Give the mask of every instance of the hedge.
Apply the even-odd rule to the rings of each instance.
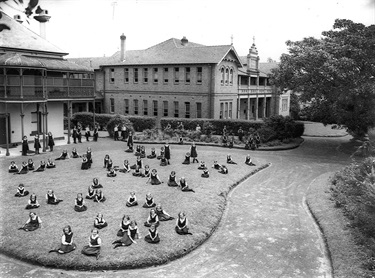
[[[119,127],[119,132],[121,132],[121,128],[124,124],[125,125],[127,129],[127,133],[132,132],[134,132],[134,130],[132,122],[126,117],[122,115],[118,115],[118,114],[112,116],[107,125],[106,128],[110,137],[113,137],[114,135],[114,131],[115,125],[118,125]]]
[[[137,132],[141,132],[144,130],[148,129],[152,129],[156,127],[156,119],[155,117],[137,116],[125,116],[133,125],[135,131]]]

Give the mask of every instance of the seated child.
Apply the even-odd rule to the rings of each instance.
[[[74,158],[79,158],[80,156],[77,151],[75,147],[73,147],[71,157]]]
[[[109,172],[111,168],[114,168],[115,170],[115,167],[113,167],[113,162],[111,158],[110,157],[107,163],[107,169]]]
[[[207,167],[204,161],[201,161],[199,167],[198,168],[199,170],[203,170],[207,169]]]
[[[141,171],[139,165],[137,165],[136,163],[135,168],[132,174],[133,176],[140,177],[141,175]]]
[[[144,177],[150,177],[151,171],[150,167],[148,166],[150,165],[145,165],[145,167],[144,171],[141,176]]]
[[[20,183],[17,189],[17,194],[16,192],[15,197],[23,197],[28,195],[29,193],[29,191],[25,190],[24,186],[21,182],[21,185]]]
[[[150,180],[151,185],[157,185],[162,183],[157,173],[157,170],[156,169],[152,169],[149,179],[146,181],[146,185]]]
[[[95,189],[102,188],[104,187],[99,183],[98,178],[93,178],[92,187],[93,188]]]
[[[49,251],[49,253],[56,252],[60,254],[65,254],[70,252],[76,249],[76,245],[77,244],[73,243],[73,234],[70,226],[68,224],[67,226],[63,228],[63,234],[60,246],[56,249],[53,249]]]
[[[82,159],[81,170],[88,170],[90,168],[90,164],[88,159],[85,154],[83,156],[82,154]]]
[[[250,166],[255,166],[255,165],[252,161],[252,160],[249,154],[246,156],[245,163],[246,164]]]
[[[124,160],[123,165],[123,169],[119,169],[119,172],[126,173],[130,172],[131,168],[130,170],[130,166],[128,160]]]
[[[18,167],[15,163],[15,161],[11,161],[10,165],[8,169],[8,172],[11,173],[17,173],[19,171]]]
[[[118,230],[117,235],[118,237],[122,237],[126,234],[127,234],[129,226],[131,221],[130,222],[130,217],[128,215],[124,215],[121,222],[119,232]]]
[[[179,186],[178,185],[177,181],[176,180],[176,172],[174,171],[173,170],[169,176],[168,185],[168,186],[175,187]]]
[[[221,167],[221,165],[215,160],[213,165],[212,168],[219,170]]]
[[[180,212],[176,221],[175,231],[179,234],[182,235],[190,235],[193,234],[189,232],[188,223],[188,221],[184,212]]]
[[[232,137],[229,142],[229,143],[228,147],[231,148],[233,148],[234,144],[234,138]]]
[[[142,158],[146,158],[146,154],[145,147],[143,146],[141,146],[140,153],[140,157]]]
[[[141,154],[141,146],[139,145],[137,145],[136,148],[134,155],[136,156],[140,156]]]
[[[166,156],[162,156],[160,160],[160,166],[167,166],[168,164],[168,162],[166,158],[164,157]]]
[[[165,156],[165,150],[164,146],[162,146],[160,151],[160,155],[158,156],[157,157],[158,161],[159,160],[164,156]]]
[[[32,158],[28,159],[28,170],[30,171],[34,170],[35,167],[34,164],[33,160],[31,159]]]
[[[137,206],[138,204],[137,199],[135,193],[136,192],[130,192],[130,195],[126,203],[127,208],[128,207]]]
[[[28,171],[28,165],[26,161],[22,162],[21,169],[16,173],[13,174],[24,174],[28,173],[29,169]]]
[[[89,245],[83,247],[81,253],[87,256],[95,256],[98,261],[100,255],[101,245],[102,242],[99,236],[99,234],[97,229],[92,229],[91,234],[89,238]]]
[[[220,168],[219,173],[226,174],[228,174],[228,170],[226,166],[224,165],[223,164]]]
[[[115,244],[114,249],[118,247],[125,246],[129,246],[133,243],[137,243],[136,242],[135,240],[139,238],[139,234],[137,225],[136,221],[132,220],[130,223],[128,230],[121,239],[112,242],[112,244]]]
[[[38,203],[36,195],[34,193],[30,195],[30,200],[29,198],[27,206],[26,205],[25,209],[30,209],[39,208],[40,206],[40,204]]]
[[[104,158],[104,164],[103,168],[108,168],[108,162],[110,158],[110,157],[107,153]]]
[[[157,204],[155,210],[155,211],[159,218],[159,221],[165,221],[172,220],[175,218],[173,217],[172,217],[164,210],[160,204]]]
[[[32,172],[43,172],[45,170],[46,166],[46,165],[45,161],[41,161],[40,164],[37,169]]]
[[[140,156],[137,156],[137,158],[136,163],[131,166],[130,169],[136,169],[137,164],[140,169],[144,168],[143,167],[143,162]]]
[[[182,191],[185,192],[195,192],[194,190],[188,187],[186,180],[184,177],[181,177],[179,183],[179,185]]]
[[[91,165],[93,162],[92,156],[93,158],[92,153],[91,147],[87,147],[86,156],[89,164],[89,168],[91,168]]]
[[[93,188],[91,184],[88,188],[88,192],[86,196],[86,199],[94,199],[96,195],[96,189]]]
[[[37,229],[41,226],[42,222],[40,218],[38,217],[36,213],[32,212],[29,213],[29,218],[24,225],[20,228],[19,228],[20,230],[29,231],[33,231]]]
[[[128,142],[128,149],[124,151],[126,152],[131,153],[134,151],[133,146],[134,145]]]
[[[55,195],[53,190],[48,190],[46,196],[46,198],[47,204],[56,205],[63,201],[64,200],[57,199],[56,195]]]
[[[82,193],[78,193],[77,196],[76,200],[75,198],[75,203],[74,210],[77,212],[82,212],[87,210],[87,206],[85,204],[84,199],[82,195]]]
[[[227,157],[227,163],[230,164],[237,164],[237,163],[233,161],[230,154],[228,154]]]
[[[46,168],[51,169],[51,168],[55,168],[56,166],[54,162],[53,162],[51,158],[48,158]]]
[[[145,236],[145,241],[149,243],[156,244],[160,242],[160,240],[156,226],[157,225],[152,224],[150,227],[149,232],[149,234]]]
[[[108,224],[103,217],[104,216],[100,213],[98,213],[94,221],[94,227],[98,229],[100,229],[104,228],[108,226]]]
[[[64,150],[63,151],[59,157],[54,160],[64,160],[69,158],[69,156],[67,151],[66,149]]]
[[[189,152],[185,154],[185,159],[182,164],[190,164],[190,153]]]
[[[148,159],[152,159],[156,158],[156,153],[155,148],[153,148],[151,149],[151,153],[152,154],[148,155],[147,156]]]
[[[109,172],[107,173],[107,177],[116,177],[117,175],[114,168],[110,168]]]
[[[144,222],[144,226],[149,227],[151,227],[151,225],[155,225],[157,228],[159,225],[159,220],[158,216],[155,211],[155,209],[151,209],[148,217],[145,223]]]
[[[145,202],[143,206],[145,208],[149,208],[154,207],[157,205],[154,202],[154,200],[151,194],[152,193],[147,193],[146,195]]]
[[[105,200],[106,202],[106,199],[101,189],[98,189],[96,192],[96,194],[94,198],[94,202],[103,203]]]
[[[209,173],[208,169],[205,169],[201,175],[201,177],[208,178],[209,177]]]

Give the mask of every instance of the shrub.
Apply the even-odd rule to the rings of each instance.
[[[284,117],[280,115],[276,115],[278,116],[272,116],[268,118],[264,119],[265,126],[270,128],[271,129],[275,132],[274,136],[270,139],[269,140],[275,139],[282,140],[289,138],[294,138],[302,136],[302,135],[304,131],[304,127],[303,123],[296,123],[292,118],[288,116]]]
[[[119,125],[120,126],[125,125],[127,128],[128,132],[134,132],[134,129],[132,124],[128,118],[122,115],[116,115],[112,117],[112,118],[108,123],[106,127],[110,137],[113,137],[113,134],[115,125]]]
[[[135,131],[140,132],[141,132],[146,129],[154,129],[156,126],[156,118],[154,117],[136,116],[126,116],[126,117],[133,125]]]
[[[144,139],[149,139],[154,140],[158,138],[158,132],[156,128],[152,129],[147,129],[143,130]]]

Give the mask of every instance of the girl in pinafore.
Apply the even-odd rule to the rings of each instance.
[[[157,185],[162,183],[157,173],[157,170],[156,169],[152,169],[150,176],[146,183],[146,184],[150,181],[151,185]]]
[[[137,199],[135,193],[136,192],[130,192],[130,195],[126,203],[127,208],[128,207],[137,206],[138,204]]]
[[[184,177],[181,177],[179,183],[179,185],[182,191],[185,192],[195,192],[194,190],[188,187],[186,180]]]
[[[156,225],[154,226],[158,227],[160,223],[159,224],[159,219],[157,214],[156,213],[154,209],[151,209],[148,217],[145,223],[143,224],[147,227],[151,227],[151,225]]]
[[[117,236],[119,237],[123,237],[128,231],[129,226],[131,222],[130,219],[131,218],[127,215],[124,215],[121,222],[119,231],[117,232]]]
[[[49,251],[49,253],[56,252],[60,254],[65,254],[71,252],[76,249],[76,245],[73,241],[73,233],[70,226],[68,224],[67,226],[63,228],[63,233],[60,246],[56,249],[53,249]]]
[[[35,154],[39,154],[39,149],[41,148],[40,139],[39,141],[39,136],[37,133],[34,138],[34,144]]]
[[[186,164],[186,165],[190,164],[190,154],[188,151],[185,155],[185,159],[182,164]]]
[[[76,200],[75,198],[75,203],[74,210],[77,212],[82,212],[87,210],[87,206],[85,204],[84,197],[83,199],[82,193],[78,193],[77,196]]]
[[[129,246],[134,243],[136,244],[138,242],[134,241],[140,237],[138,230],[137,223],[133,220],[132,220],[128,229],[128,232],[120,239],[113,242],[112,244],[115,244],[114,249],[121,246]]]
[[[253,163],[251,158],[249,154],[248,154],[245,159],[245,164],[246,164],[250,166],[255,166],[255,164]]]
[[[30,157],[30,159],[28,159],[28,170],[31,171],[35,169],[35,166],[33,161]]]
[[[92,187],[93,188],[95,189],[102,188],[104,187],[99,183],[98,178],[93,178]]]
[[[45,170],[46,166],[46,165],[45,161],[41,161],[40,164],[37,169],[32,172],[43,172]]]
[[[94,198],[94,202],[103,203],[105,200],[106,202],[106,199],[101,189],[98,189],[96,192],[96,194]]]
[[[82,158],[81,170],[88,170],[90,167],[89,161],[88,160],[85,154],[84,155],[83,153]]]
[[[64,160],[69,158],[69,155],[66,149],[64,149],[60,156],[54,160]]]
[[[75,147],[73,147],[71,157],[74,158],[79,158],[80,156]]]
[[[155,205],[154,200],[151,194],[152,193],[147,193],[146,195],[145,202],[143,206],[145,208],[151,208],[156,206],[156,203]]]
[[[22,141],[22,156],[27,156],[27,154],[29,150],[28,140],[27,136],[23,136]]]
[[[53,136],[51,132],[48,132],[48,145],[50,149],[51,153],[53,150],[54,145],[55,145]]]
[[[197,163],[199,162],[197,158],[198,154],[197,153],[195,142],[193,141],[191,146],[190,149],[190,157],[194,159],[193,160],[192,163],[197,162]]]
[[[108,168],[108,164],[110,157],[107,153],[104,158],[104,164],[103,168]]]
[[[56,166],[54,162],[53,162],[51,158],[48,158],[46,168],[51,169],[51,168],[55,168]]]
[[[97,260],[98,259],[99,259],[101,247],[101,238],[100,240],[98,229],[92,229],[91,234],[89,238],[89,245],[85,246],[82,250],[81,253],[87,256],[95,256]]]
[[[21,169],[17,172],[13,174],[24,174],[28,173],[29,169],[28,171],[28,164],[25,160],[23,163],[22,161]]]
[[[100,229],[104,228],[108,226],[108,224],[105,220],[102,214],[100,213],[98,213],[94,221],[94,227],[98,229]]]
[[[151,171],[150,167],[148,166],[150,165],[145,165],[145,167],[144,171],[141,176],[144,177],[150,177]]]
[[[162,145],[159,156],[157,156],[158,161],[159,160],[164,156],[165,158],[165,150],[163,146]]]
[[[176,180],[176,172],[174,171],[173,170],[169,176],[168,185],[168,186],[175,187],[179,186],[178,185],[177,181]]]
[[[33,193],[32,193],[29,198],[27,206],[26,205],[25,209],[30,209],[39,208],[40,206],[40,204],[38,203],[36,195]]]
[[[15,161],[11,161],[10,165],[8,169],[8,172],[11,173],[17,173],[19,171],[18,167],[15,163]]]
[[[48,190],[47,195],[46,193],[46,198],[47,204],[56,205],[63,201],[64,200],[57,199],[56,195],[55,195],[53,190]]]
[[[145,236],[145,241],[149,243],[156,244],[160,242],[160,240],[156,225],[154,224],[150,225],[149,234]]]
[[[28,195],[29,193],[29,191],[25,190],[24,186],[21,182],[21,185],[20,183],[17,189],[17,194],[16,192],[15,197],[23,197]]]
[[[29,214],[29,218],[26,222],[19,230],[29,231],[33,231],[41,227],[42,222],[38,215],[37,214],[33,212],[30,212]]]
[[[147,156],[148,159],[152,159],[156,158],[156,152],[154,147],[152,148],[151,149],[151,153],[152,154],[148,155]]]
[[[123,165],[123,169],[119,169],[119,172],[126,173],[130,172],[131,168],[130,170],[130,166],[128,160],[124,160]]]
[[[91,184],[88,188],[88,192],[85,198],[88,199],[94,199],[96,195],[96,189],[93,188]]]
[[[164,156],[166,160],[166,162],[169,166],[170,162],[171,156],[171,149],[169,143],[170,142],[166,142],[165,146],[164,144],[164,149],[165,153]]]
[[[157,204],[155,210],[155,211],[159,218],[159,221],[165,221],[172,220],[175,218],[171,216],[162,208],[163,207],[159,204]]]
[[[188,223],[188,221],[184,212],[180,212],[177,219],[175,229],[176,232],[181,235],[190,235],[193,234],[189,232]]]

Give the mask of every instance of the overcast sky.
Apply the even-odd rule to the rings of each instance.
[[[69,57],[110,56],[120,48],[120,36],[123,32],[126,36],[126,50],[144,49],[164,41],[172,37],[180,39],[185,35],[189,41],[206,45],[219,45],[230,44],[233,35],[233,44],[238,54],[242,56],[246,56],[255,36],[255,42],[258,49],[261,61],[266,61],[268,57],[278,61],[281,54],[287,51],[285,44],[287,40],[295,41],[309,36],[320,37],[322,31],[331,30],[335,19],[343,18],[362,23],[366,25],[375,24],[375,0],[229,0],[97,0],[40,0],[39,4],[43,9],[47,9],[52,17],[47,26],[47,39],[65,51],[70,53]],[[39,34],[39,24],[34,20],[30,20],[30,28]],[[9,14],[18,11],[6,7]]]

